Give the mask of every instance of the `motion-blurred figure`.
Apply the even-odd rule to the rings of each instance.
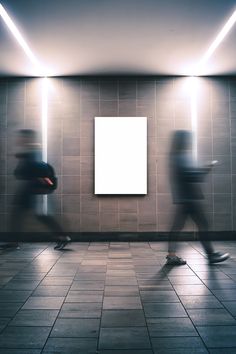
[[[170,155],[170,172],[173,203],[176,204],[176,209],[172,226],[170,231],[168,252],[166,264],[173,265],[181,265],[186,264],[186,261],[176,255],[176,233],[182,230],[188,217],[191,217],[198,227],[200,240],[208,258],[210,263],[216,263],[221,262],[230,257],[228,253],[223,254],[219,252],[215,252],[213,247],[209,239],[208,228],[208,223],[202,202],[204,198],[201,185],[205,177],[211,170],[214,165],[218,161],[212,161],[208,166],[202,167],[197,167],[194,163],[192,155],[192,136],[191,132],[183,130],[178,130],[173,133]]]
[[[39,214],[39,200],[41,197],[37,194],[43,194],[47,187],[47,183],[53,183],[47,178],[42,178],[42,166],[49,166],[42,161],[42,153],[40,148],[40,144],[37,143],[37,135],[34,130],[26,129],[18,131],[17,142],[19,151],[16,155],[18,162],[14,174],[19,183],[19,185],[15,193],[13,203],[9,229],[12,241],[2,246],[2,248],[14,247],[19,248],[17,234],[22,231],[27,220],[27,214],[30,212],[42,223],[46,225],[55,235],[56,244],[55,249],[63,249],[70,240],[70,237],[66,236],[62,227],[58,221],[52,215],[44,215],[42,211]]]

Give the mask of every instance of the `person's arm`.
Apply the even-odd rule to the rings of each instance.
[[[182,169],[184,177],[187,182],[197,183],[198,182],[202,182],[206,176],[212,169],[212,167],[218,162],[214,161],[213,161],[209,164],[205,166],[199,167],[201,166],[196,166],[192,163],[194,162],[188,158],[184,158],[182,161]]]

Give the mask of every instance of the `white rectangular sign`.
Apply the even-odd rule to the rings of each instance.
[[[147,194],[147,117],[95,117],[95,194],[138,195],[142,195]]]

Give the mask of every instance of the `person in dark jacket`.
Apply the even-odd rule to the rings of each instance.
[[[13,203],[9,226],[11,238],[11,242],[1,246],[1,248],[5,248],[12,247],[19,248],[18,239],[17,235],[23,230],[28,212],[32,212],[39,221],[44,224],[55,234],[56,244],[55,249],[63,249],[70,240],[70,237],[66,236],[62,227],[58,221],[52,216],[43,214],[43,212],[38,213],[38,199],[41,197],[37,195],[36,187],[37,182],[40,178],[37,174],[37,167],[42,160],[42,155],[40,146],[37,142],[37,135],[35,131],[30,129],[23,129],[18,132],[17,140],[18,138],[18,144],[20,151],[15,155],[18,161],[13,174],[18,182],[18,186],[13,199]]]
[[[209,227],[202,201],[204,197],[202,190],[202,184],[207,174],[210,172],[216,161],[212,161],[208,166],[198,167],[194,162],[192,151],[192,133],[184,130],[179,130],[174,132],[172,139],[170,154],[170,177],[173,202],[176,206],[176,208],[172,225],[169,236],[169,243],[167,259],[167,264],[174,265],[181,265],[186,264],[186,261],[176,255],[176,234],[182,230],[188,217],[191,217],[197,226],[198,227],[200,240],[210,263],[215,263],[225,261],[229,256],[228,252],[224,254],[217,252],[215,252],[212,244],[208,238],[209,233],[208,232]]]

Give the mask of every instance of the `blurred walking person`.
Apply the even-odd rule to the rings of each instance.
[[[56,189],[57,185],[57,180],[54,174],[53,168],[48,164],[42,161],[42,153],[40,148],[40,144],[37,143],[37,135],[35,131],[30,129],[23,129],[18,132],[17,141],[17,145],[20,150],[16,155],[18,162],[14,174],[19,184],[14,196],[12,209],[9,226],[11,241],[1,246],[1,248],[7,248],[12,247],[19,248],[19,239],[18,234],[23,231],[25,223],[27,222],[27,214],[30,212],[42,223],[46,225],[53,233],[57,243],[54,249],[63,249],[70,240],[70,237],[66,236],[62,227],[58,221],[51,215],[44,215],[42,210],[39,214],[39,201],[40,195],[52,193]]]
[[[216,263],[221,262],[229,258],[229,254],[225,253],[215,252],[212,244],[209,239],[209,228],[203,204],[202,202],[204,198],[202,188],[202,184],[205,178],[217,161],[213,161],[207,166],[200,167],[195,164],[192,154],[192,133],[185,130],[178,130],[173,133],[169,159],[171,190],[172,192],[173,202],[176,206],[176,208],[169,236],[169,242],[167,260],[166,264],[171,265],[181,265],[186,264],[186,261],[176,255],[177,243],[177,233],[182,230],[188,217],[192,218],[198,228],[200,240],[206,254],[210,263]]]

